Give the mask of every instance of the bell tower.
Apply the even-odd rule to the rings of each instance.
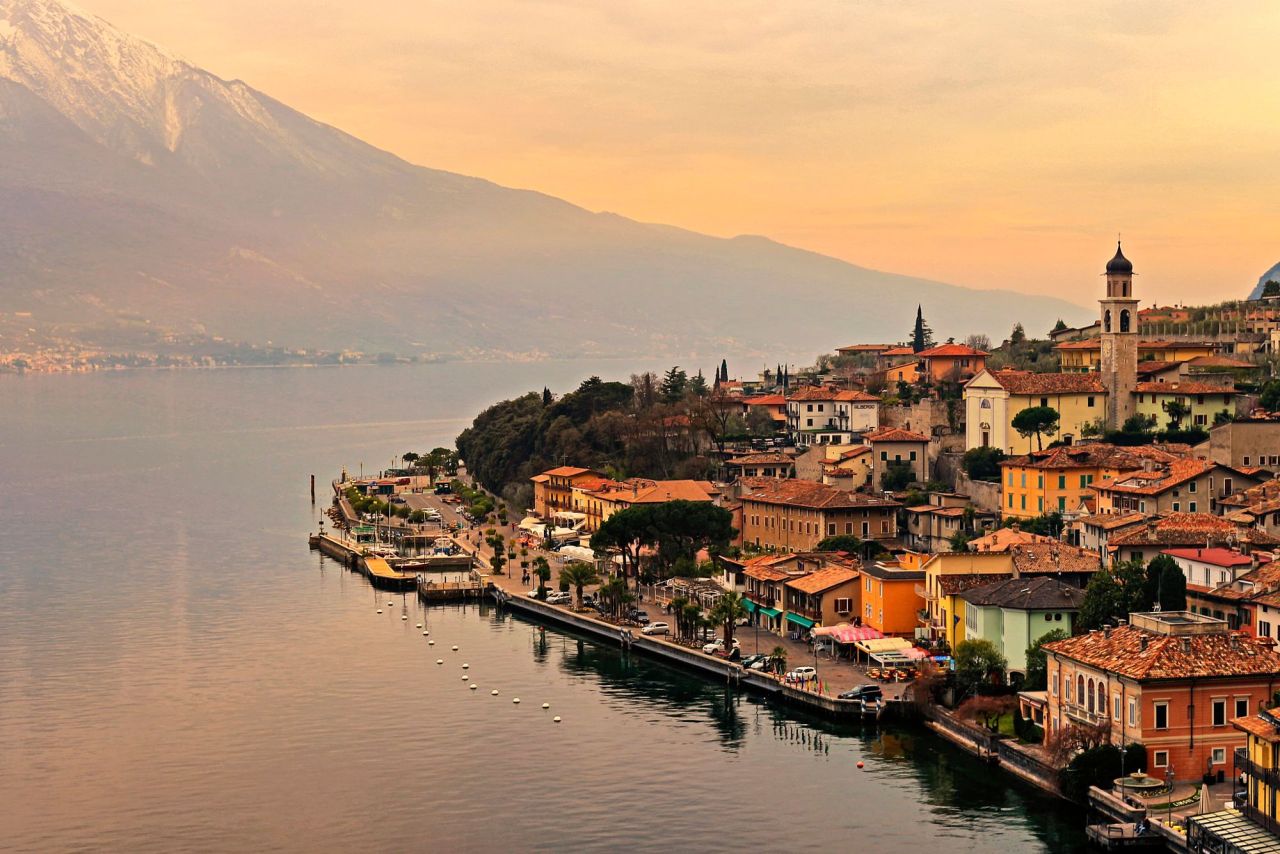
[[[1132,296],[1133,265],[1123,254],[1118,240],[1116,254],[1106,265],[1106,295],[1100,302],[1101,351],[1099,368],[1102,382],[1107,392],[1106,411],[1106,429],[1119,429],[1127,419],[1135,413],[1134,396],[1137,380],[1138,343],[1137,328],[1137,312],[1138,300]]]

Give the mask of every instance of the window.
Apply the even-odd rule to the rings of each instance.
[[[1113,719],[1119,722],[1121,715],[1121,699],[1119,693],[1113,696]]]
[[[1078,675],[1076,687],[1077,695],[1077,703],[1083,705],[1085,701],[1085,681],[1083,675]]]
[[[1065,496],[1059,496],[1057,500],[1058,502],[1058,511],[1066,511],[1066,500]]]
[[[1260,620],[1257,625],[1258,636],[1270,638],[1271,636],[1271,623],[1268,621],[1262,621]]]
[[[1249,698],[1245,697],[1237,697],[1235,700],[1235,717],[1238,718],[1247,717],[1249,714]]]
[[[1094,396],[1088,396],[1087,401],[1087,406],[1091,408],[1095,406],[1095,400]]]
[[[1048,407],[1048,399],[1045,397],[1041,397],[1039,403],[1040,407]]]
[[[1153,763],[1154,767],[1160,768],[1164,768],[1168,766],[1168,751],[1161,750],[1154,752]]]
[[[851,599],[847,597],[835,598],[834,606],[835,612],[843,614],[851,611]]]
[[[1188,485],[1188,493],[1197,493],[1197,484],[1195,481],[1191,481]]]
[[[1008,493],[1008,506],[1011,510],[1014,505],[1014,497],[1012,493]]]
[[[1180,502],[1173,502],[1172,507],[1173,512],[1180,512]]]
[[[1022,495],[1020,498],[1021,505],[1021,509],[1026,510],[1026,495]]]
[[[1216,765],[1221,765],[1226,763],[1226,748],[1213,748],[1211,755],[1211,764]]]
[[[1226,726],[1226,710],[1227,704],[1225,699],[1214,699],[1212,702],[1212,725],[1216,727]]]
[[[1168,713],[1168,702],[1158,702],[1154,704],[1154,729],[1168,729],[1169,724]]]
[[[835,523],[827,523],[827,536],[836,536],[837,527]]]
[[[1066,475],[1058,475],[1058,489],[1062,490],[1066,488]]]
[[[1136,699],[1130,698],[1128,706],[1128,725],[1131,727],[1136,727]]]
[[[1191,501],[1188,505],[1189,512],[1193,513],[1197,512],[1197,502]]]

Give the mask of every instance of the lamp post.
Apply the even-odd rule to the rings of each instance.
[[[1173,788],[1175,776],[1175,769],[1171,762],[1168,768],[1167,773],[1167,778],[1170,789],[1168,799],[1167,825],[1172,825],[1171,821],[1173,800]],[[1203,792],[1201,797],[1207,797],[1207,792]]]

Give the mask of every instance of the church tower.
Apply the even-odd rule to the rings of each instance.
[[[1106,414],[1106,429],[1119,429],[1127,419],[1135,413],[1134,396],[1137,380],[1138,343],[1137,328],[1137,312],[1138,300],[1132,296],[1133,265],[1123,254],[1118,241],[1115,255],[1106,265],[1106,296],[1100,300],[1101,348],[1099,368],[1103,385],[1107,391]]]

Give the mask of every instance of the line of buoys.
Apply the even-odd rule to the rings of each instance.
[[[434,646],[435,642],[434,640],[429,640],[429,644],[430,646]]]
[[[422,635],[425,637],[428,636],[428,632],[427,631],[423,631]]]
[[[467,681],[469,677],[466,675],[464,675],[461,677],[462,681]]]

